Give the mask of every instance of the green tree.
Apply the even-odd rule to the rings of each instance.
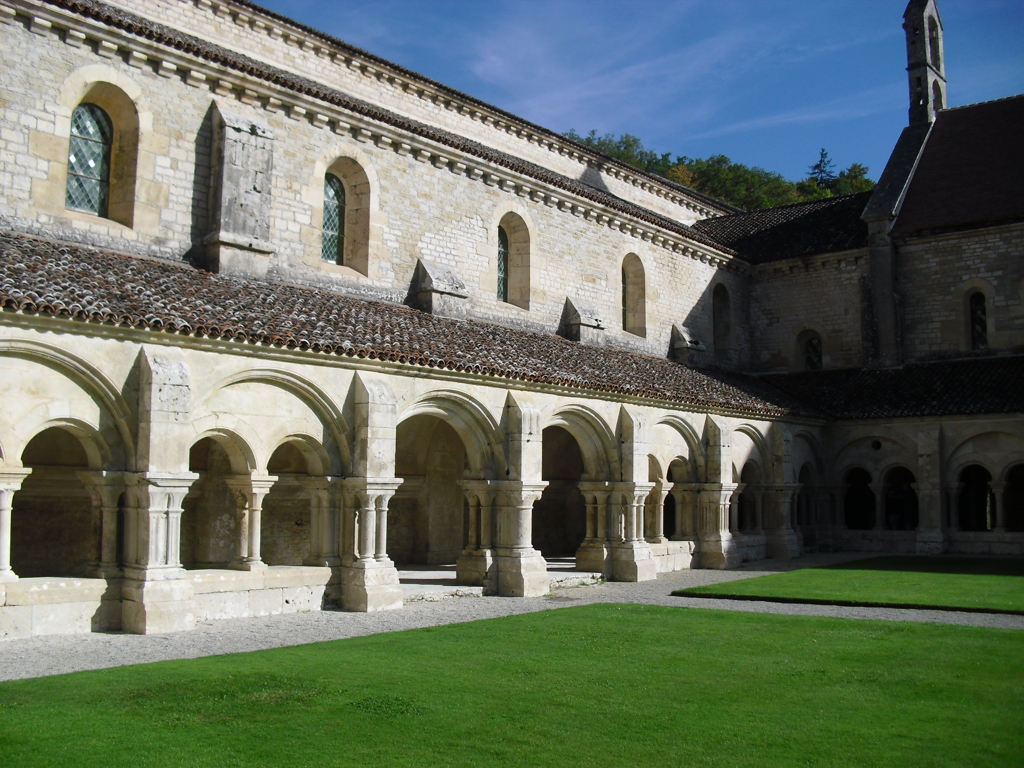
[[[817,183],[818,187],[823,189],[830,188],[833,183],[837,178],[834,169],[834,164],[825,148],[821,148],[818,161],[808,169],[809,179],[813,179]]]

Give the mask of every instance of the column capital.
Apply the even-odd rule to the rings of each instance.
[[[4,468],[0,470],[0,490],[15,492],[20,489],[23,482],[32,472],[32,468]]]

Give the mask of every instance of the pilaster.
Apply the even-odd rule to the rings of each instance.
[[[18,581],[18,576],[11,568],[10,562],[11,542],[11,517],[14,494],[19,490],[23,482],[31,473],[32,469],[1,469],[0,474],[0,583]]]
[[[729,529],[729,518],[731,498],[737,486],[735,483],[708,483],[700,486],[698,497],[698,512],[699,562],[701,568],[725,569],[737,566],[741,560],[741,554]]]
[[[538,597],[548,593],[550,585],[546,561],[532,545],[532,521],[533,505],[540,498],[547,482],[525,483],[514,481],[502,481],[495,484],[498,492],[496,504],[497,522],[495,557],[498,576],[498,594],[504,596]]]

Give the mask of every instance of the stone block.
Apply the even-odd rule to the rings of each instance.
[[[108,591],[108,583],[102,579],[84,579],[72,578],[66,579],[42,577],[21,580],[7,584],[6,605],[48,605],[81,602],[99,602]]]
[[[246,571],[242,570],[220,569],[202,569],[188,572],[188,579],[195,594],[202,594],[220,592],[232,592],[264,589],[265,584],[264,577],[265,570]]]
[[[348,611],[367,612],[402,608],[402,592],[397,571],[394,567],[378,567],[374,564],[367,567],[358,564],[342,568],[341,599],[343,608]]]
[[[32,636],[80,634],[88,633],[93,630],[93,617],[99,612],[100,606],[99,600],[98,601],[72,602],[56,604],[38,604],[32,605]]]
[[[286,587],[282,589],[283,603],[283,613],[293,613],[315,611],[323,609],[326,586],[304,586],[302,587]]]
[[[194,602],[190,600],[145,603],[127,600],[122,603],[122,631],[138,634],[152,634],[190,630],[195,628],[196,615]]]
[[[531,550],[523,553],[516,552],[506,553],[500,551],[496,558],[498,574],[498,594],[503,596],[538,597],[545,595],[550,591],[550,578],[547,572],[547,564],[539,552]]]
[[[249,591],[229,592],[223,591],[197,594],[195,598],[195,616],[197,621],[205,621],[240,618],[248,617],[249,613]]]
[[[121,594],[124,599],[140,603],[152,603],[186,601],[191,600],[193,596],[193,585],[188,579],[171,579],[149,582],[143,582],[131,580],[125,580],[121,588]]]
[[[253,617],[275,615],[280,615],[283,611],[283,589],[262,589],[260,590],[253,590],[248,593],[248,615]]]
[[[326,585],[332,576],[330,567],[312,566],[284,566],[268,568],[263,575],[265,588],[280,588],[303,587],[317,585]]]
[[[15,639],[23,639],[32,636],[32,616],[33,606],[5,606],[0,609],[0,640]]]
[[[97,632],[116,631],[122,629],[122,601],[118,599],[116,600],[108,600],[104,599],[100,604],[92,619],[92,631]]]

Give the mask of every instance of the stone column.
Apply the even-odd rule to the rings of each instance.
[[[672,491],[676,504],[676,533],[672,540],[684,540],[693,541],[696,537],[697,528],[696,513],[697,501],[701,487],[697,484],[685,483],[677,483],[672,486]]]
[[[613,497],[617,496],[620,501],[619,523],[612,547],[612,577],[619,581],[644,581],[656,578],[657,566],[649,545],[643,537],[643,522],[645,502],[653,487],[652,483],[611,483]]]
[[[602,573],[607,579],[611,574],[610,545],[608,541],[608,502],[610,493],[608,483],[583,481],[577,485],[586,503],[587,517],[587,537],[576,552],[576,566],[578,570]]]
[[[741,559],[739,550],[728,527],[730,502],[737,485],[733,483],[708,483],[702,485],[698,497],[698,511],[697,532],[699,539],[699,565],[703,568],[725,569],[737,566]]]
[[[390,500],[403,480],[399,478],[349,478],[343,482],[345,500],[339,545],[341,554],[341,603],[346,610],[367,612],[400,608],[402,604],[402,592],[397,570],[386,552],[387,507]]]
[[[497,527],[495,541],[495,556],[498,578],[498,594],[504,596],[522,596],[531,597],[542,596],[549,591],[550,583],[544,558],[532,545],[532,523],[533,505],[539,499],[547,483],[543,482],[527,484],[516,481],[501,481],[494,484],[498,493],[496,499]]]
[[[462,486],[469,508],[469,541],[458,559],[456,571],[458,583],[472,585],[483,586],[486,593],[491,594],[497,591],[497,575],[492,538],[492,510],[495,494],[492,481],[476,479],[463,481]]]
[[[299,478],[299,483],[310,500],[311,517],[310,534],[310,552],[303,564],[315,566],[340,566],[341,562],[338,552],[339,547],[338,518],[342,492],[337,486],[338,482],[335,478],[311,476]]]
[[[0,474],[0,583],[17,581],[18,576],[11,568],[11,526],[13,499],[14,495],[20,488],[25,478],[31,473],[32,469],[1,469]]]
[[[648,508],[647,521],[645,528],[645,537],[649,544],[665,544],[668,540],[664,533],[664,502],[671,491],[659,482],[652,490],[648,498],[647,510]]]
[[[108,579],[121,577],[121,570],[117,561],[117,548],[119,497],[127,488],[123,473],[117,472],[95,471],[82,471],[77,474],[89,492],[92,504],[94,529],[98,537],[99,545],[95,560],[89,564],[89,574],[95,577]]]
[[[800,488],[800,484],[783,483],[764,486],[764,499],[767,508],[765,529],[767,549],[766,553],[769,558],[791,558],[800,556],[800,544],[792,525],[792,509],[795,497]]]
[[[126,473],[128,504],[125,514],[124,582],[122,589],[122,626],[125,631],[141,634],[186,630],[194,628],[194,605],[192,599],[192,586],[185,576],[180,560],[180,547],[182,502],[191,485],[199,476],[194,473],[149,473]]]
[[[226,478],[226,483],[235,495],[238,512],[238,542],[235,561],[229,567],[239,570],[258,570],[266,568],[261,558],[261,522],[262,504],[277,478],[273,476],[254,476],[248,477],[236,477]]]

